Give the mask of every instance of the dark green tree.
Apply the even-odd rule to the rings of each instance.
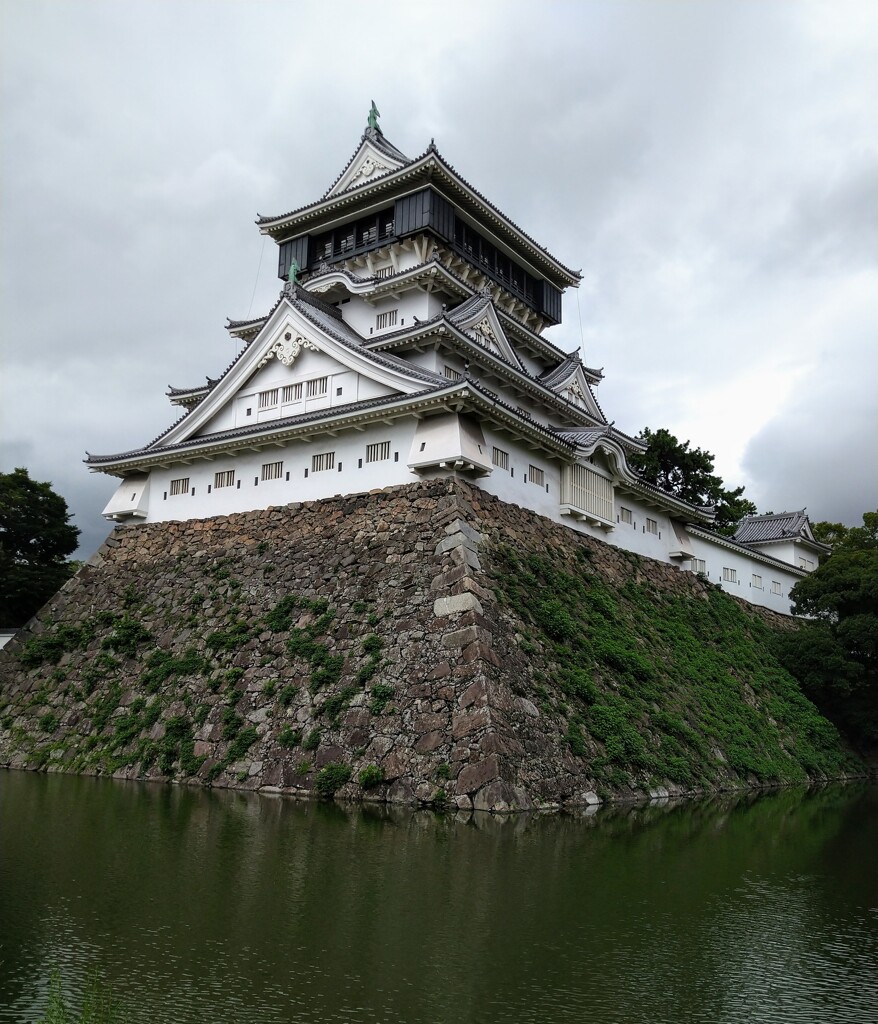
[[[70,515],[65,499],[53,491],[50,484],[32,480],[25,468],[16,468],[10,473],[0,473],[0,624],[7,626],[22,626],[52,595],[75,570],[66,558],[77,548],[79,529],[70,523]]]
[[[846,525],[836,522],[821,521],[812,523],[812,531],[816,540],[829,545],[834,546],[846,537],[849,529]]]
[[[877,511],[863,514],[863,526],[847,529],[835,544],[831,555],[811,574],[797,583],[791,593],[793,611],[809,618],[798,630],[779,639],[779,651],[784,664],[799,680],[807,694],[859,742],[878,746],[878,515]]]
[[[653,430],[645,427],[637,437],[649,446],[643,455],[629,457],[629,461],[640,473],[644,480],[695,506],[713,505],[716,511],[715,530],[728,536],[734,533],[736,525],[743,517],[755,514],[757,510],[752,502],[742,497],[744,490],[743,486],[732,490],[725,487],[722,479],[714,473],[714,455],[699,448],[691,448],[689,440],[682,443],[666,429]]]

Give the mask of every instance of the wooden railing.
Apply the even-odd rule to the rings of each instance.
[[[561,505],[570,507],[572,513],[587,516],[594,516],[608,523],[614,523],[614,494],[612,482],[588,467],[580,464],[564,467],[562,475],[562,486]]]

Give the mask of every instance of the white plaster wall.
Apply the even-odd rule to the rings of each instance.
[[[719,585],[726,592],[755,604],[763,606],[784,614],[790,614],[790,590],[800,577],[782,567],[764,563],[741,552],[734,551],[722,544],[691,534],[693,550],[696,558],[704,560],[706,564],[705,573],[711,582]],[[723,578],[723,567],[737,570],[738,583],[725,582]],[[762,576],[762,589],[753,586],[752,574]],[[780,594],[771,594],[772,581],[780,582]]]
[[[209,517],[285,504],[294,501],[313,500],[348,493],[356,493],[396,484],[410,483],[418,478],[408,468],[407,459],[415,426],[414,419],[398,420],[393,426],[377,425],[369,431],[354,431],[310,443],[298,442],[209,461],[199,460],[187,466],[152,470],[147,522]],[[387,461],[366,463],[366,445],[390,440],[390,457]],[[311,469],[313,454],[335,451],[335,469],[313,473]],[[283,474],[279,480],[260,481],[262,464],[283,461]],[[214,474],[226,470],[235,470],[235,483],[232,487],[214,488]],[[170,496],[170,480],[189,477],[189,487],[184,495]]]
[[[398,297],[385,297],[373,302],[354,295],[349,302],[343,303],[340,307],[345,322],[364,339],[368,340],[412,326],[415,316],[424,321],[430,317],[428,295],[418,290],[411,290]],[[377,318],[380,314],[394,309],[398,311],[397,324],[378,330],[377,325]]]

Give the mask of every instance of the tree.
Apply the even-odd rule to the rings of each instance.
[[[861,742],[878,745],[878,515],[877,511],[864,514],[862,527],[846,529],[830,555],[814,572],[797,583],[791,593],[793,612],[809,617],[800,629],[779,639],[779,652],[785,665],[799,680],[807,694],[828,714]]]
[[[814,536],[817,541],[833,546],[844,540],[847,535],[849,528],[844,524],[825,521],[820,521],[812,524],[812,531]]]
[[[50,484],[33,481],[25,468],[15,468],[12,473],[0,474],[0,624],[16,626],[24,624],[72,574],[73,568],[66,558],[77,548],[79,529],[70,523],[70,515],[65,499],[53,491]]]
[[[753,503],[743,497],[743,487],[730,490],[724,487],[723,480],[714,473],[714,455],[699,448],[691,448],[688,440],[682,443],[666,429],[652,430],[645,427],[637,437],[648,445],[644,455],[629,456],[629,461],[640,473],[645,481],[695,506],[714,505],[716,514],[714,526],[719,533],[731,535],[739,521],[746,516],[755,514],[757,510]]]

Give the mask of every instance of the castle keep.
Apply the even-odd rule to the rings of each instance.
[[[272,309],[256,319],[228,322],[227,331],[242,344],[239,354],[219,376],[198,387],[171,387],[167,396],[183,415],[161,435],[136,451],[87,456],[88,467],[122,479],[103,513],[108,520],[130,524],[202,519],[449,477],[472,483],[500,499],[613,545],[705,576],[737,597],[789,614],[789,592],[796,580],[815,567],[821,550],[803,514],[757,517],[730,540],[711,532],[712,510],[696,508],[644,482],[628,462],[644,445],[609,422],[596,397],[602,372],[552,344],[544,334],[561,320],[561,293],[580,278],[494,206],[446,161],[433,143],[412,160],[385,138],[374,110],[354,154],[321,199],[280,215],[258,217],[259,230],[276,241],[282,290]]]

